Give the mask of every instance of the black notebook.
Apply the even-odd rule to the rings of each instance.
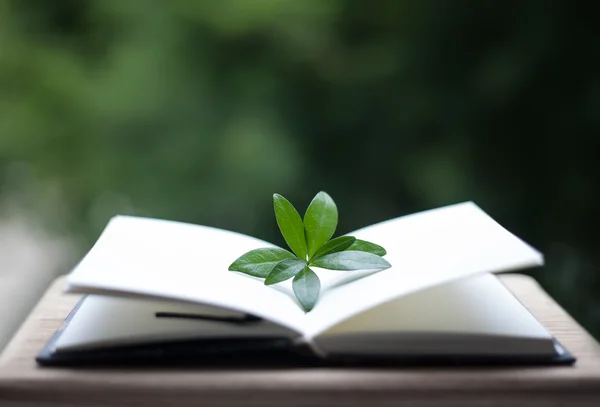
[[[288,284],[265,286],[261,280],[228,270],[228,266],[237,254],[256,248],[273,246],[259,239],[224,230],[163,220],[124,216],[118,216],[111,220],[95,245],[69,275],[66,291],[86,294],[36,359],[40,364],[51,366],[99,366],[119,364],[138,364],[191,363],[195,365],[270,365],[457,364],[571,364],[575,360],[510,292],[494,274],[543,265],[543,257],[539,252],[502,227],[472,202],[467,202],[405,216],[363,228],[351,234],[358,238],[378,242],[388,249],[387,259],[393,266],[383,271],[342,272],[323,270],[321,294],[315,308],[306,314],[298,304]]]

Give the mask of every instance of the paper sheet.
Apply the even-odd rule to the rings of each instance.
[[[289,281],[269,287],[259,280],[226,269],[240,255],[251,249],[272,246],[264,241],[232,232],[212,228],[169,221],[123,216],[113,218],[94,247],[68,277],[72,290],[80,292],[99,292],[109,290],[198,302],[252,313],[302,333],[309,339],[340,321],[391,299],[459,278],[483,272],[499,272],[542,265],[544,259],[539,252],[503,228],[471,201],[396,218],[348,234],[382,245],[389,253],[384,257],[392,264],[391,268],[356,279],[367,272],[345,272],[315,269],[322,281],[321,297],[313,310],[305,315],[292,295]]]

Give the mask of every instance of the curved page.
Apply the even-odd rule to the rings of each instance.
[[[541,254],[502,227],[474,204],[469,202],[404,216],[364,228],[350,234],[384,246],[388,253],[385,257],[393,265],[389,269],[377,272],[344,272],[316,269],[322,281],[321,297],[313,310],[305,315],[294,298],[290,281],[268,287],[260,280],[226,269],[238,256],[251,249],[272,246],[267,242],[237,233],[207,227],[154,219],[120,216],[113,218],[93,248],[69,276],[70,290],[80,292],[115,292],[162,297],[196,302],[251,313],[300,332],[309,338],[337,323],[372,307],[406,294],[481,272],[498,272],[540,265],[544,262]]]
[[[382,245],[389,253],[384,257],[392,264],[391,268],[374,273],[364,272],[332,272],[324,270],[317,273],[327,278],[319,303],[307,317],[304,334],[310,338],[343,320],[375,306],[407,294],[479,273],[488,272],[502,272],[542,265],[544,256],[501,226],[471,201],[406,216],[377,224],[352,233],[356,237]]]
[[[87,293],[132,294],[195,302],[254,314],[297,331],[305,317],[304,313],[287,293],[263,285],[263,280],[228,270],[229,265],[243,253],[256,248],[273,247],[270,243],[241,234],[214,228],[171,221],[125,216],[117,216],[111,220],[94,246],[68,277],[69,291]]]

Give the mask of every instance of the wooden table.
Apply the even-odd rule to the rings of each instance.
[[[600,345],[547,295],[532,278],[516,274],[502,275],[503,281],[524,304],[578,359],[576,365],[556,367],[431,368],[291,369],[168,369],[54,369],[37,367],[34,358],[80,297],[62,294],[63,279],[57,280],[47,292],[0,357],[0,406],[6,406],[100,406],[191,406],[218,405],[295,406],[346,405],[381,406],[406,404],[428,406],[512,405],[543,406],[563,405],[572,406],[600,406]]]

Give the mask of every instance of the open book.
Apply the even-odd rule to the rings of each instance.
[[[471,201],[400,217],[363,228],[348,234],[385,246],[391,267],[381,271],[337,271],[316,269],[322,284],[320,296],[313,310],[306,314],[297,303],[289,281],[266,287],[261,279],[228,270],[228,266],[242,253],[273,244],[245,235],[220,229],[171,221],[118,215],[111,219],[95,245],[69,275],[66,291],[86,294],[38,357],[38,363],[50,365],[137,361],[142,362],[173,360],[200,362],[261,355],[260,360],[284,358],[283,354],[327,362],[370,361],[459,361],[525,363],[571,363],[575,360],[504,286],[493,273],[541,266],[544,258],[539,252],[505,229]]]

